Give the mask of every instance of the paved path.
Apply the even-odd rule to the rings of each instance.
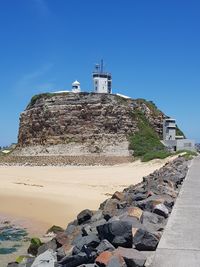
[[[200,267],[200,157],[196,157],[193,161],[185,181],[182,187],[178,198],[172,212],[161,240],[157,249],[152,267]]]

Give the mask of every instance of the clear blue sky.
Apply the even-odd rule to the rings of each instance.
[[[134,98],[143,98],[154,101],[161,110],[175,118],[188,137],[200,141],[200,104],[200,1],[170,0],[166,1],[156,0],[104,0],[98,1],[86,0],[0,0],[0,95],[1,99],[0,110],[0,145],[6,145],[17,140],[19,117],[20,112],[24,110],[32,95],[44,92],[71,88],[71,82],[77,79],[81,82],[82,90],[92,90],[91,72],[95,63],[104,58],[107,70],[112,72],[113,78],[113,91],[128,95]]]

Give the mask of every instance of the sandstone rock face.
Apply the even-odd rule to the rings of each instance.
[[[137,125],[137,117],[133,115],[136,110],[142,111],[150,124],[158,134],[162,134],[162,123],[164,114],[160,112],[156,113],[149,106],[147,101],[129,99],[125,99],[116,95],[88,93],[66,93],[56,94],[45,94],[34,97],[24,112],[20,115],[20,125],[18,139],[18,147],[17,151],[21,151],[21,155],[56,155],[60,154],[67,155],[89,155],[94,154],[121,156],[130,156],[128,137],[138,130]]]

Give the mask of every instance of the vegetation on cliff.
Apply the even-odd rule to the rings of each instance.
[[[138,131],[130,136],[130,149],[133,150],[133,155],[136,157],[141,157],[142,161],[147,161],[156,158],[164,158],[170,155],[170,154],[165,148],[163,144],[162,144],[158,135],[155,131],[151,126],[145,116],[143,112],[138,110],[133,112],[133,116],[134,116],[138,123]]]

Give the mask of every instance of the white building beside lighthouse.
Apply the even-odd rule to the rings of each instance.
[[[112,93],[112,77],[111,73],[105,72],[104,69],[103,61],[102,59],[101,64],[96,64],[95,69],[95,70],[92,75],[93,78],[94,90],[95,93],[105,93],[109,94]]]

